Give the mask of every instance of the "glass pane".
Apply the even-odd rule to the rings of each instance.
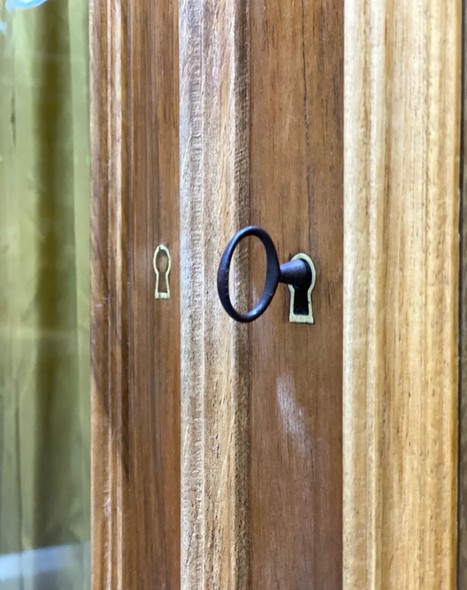
[[[0,589],[81,589],[90,587],[90,543],[89,286],[89,235],[88,30],[88,0],[0,0],[0,407]]]

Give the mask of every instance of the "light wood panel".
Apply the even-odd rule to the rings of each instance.
[[[180,10],[181,321],[182,333],[182,588],[338,588],[342,579],[342,432],[341,428],[342,364],[342,164],[343,15],[341,0],[323,6],[298,4],[205,2],[186,0]],[[283,260],[299,251],[310,252],[318,265],[319,281],[314,293],[317,323],[314,327],[288,324],[288,289],[281,288],[269,311],[248,330],[229,319],[221,307],[216,290],[216,274],[221,254],[231,236],[250,221],[262,224],[271,233]],[[260,292],[263,268],[254,245],[241,254],[232,280],[239,308],[251,304]]]
[[[269,588],[319,590],[340,588],[342,584],[342,326],[343,94],[343,1],[309,2],[281,2],[267,0],[250,3],[250,145],[251,221],[270,231],[282,263],[298,252],[308,253],[316,264],[317,280],[313,295],[314,326],[288,323],[289,290],[280,286],[270,308],[250,328],[250,587],[256,589]],[[251,278],[250,305],[260,295],[263,283],[262,254],[252,247],[250,252]]]
[[[467,587],[467,158],[466,154],[467,128],[467,80],[466,75],[467,53],[467,42],[464,34],[462,51],[463,55],[462,65],[463,73],[463,102],[461,127],[462,131],[461,166],[461,245],[460,332],[460,400],[459,425],[459,512],[458,589]],[[463,22],[464,32],[467,25],[467,4],[463,2]]]
[[[248,219],[248,147],[246,1],[182,0],[180,7],[180,103],[181,303],[182,495],[182,552],[181,587],[185,589],[246,588],[248,578],[248,530],[247,526],[248,476],[247,449],[248,352],[246,328],[230,321],[221,306],[216,289],[216,275],[221,253],[230,238]],[[242,256],[232,279],[238,305],[246,301],[248,285],[247,258]]]
[[[93,589],[179,588],[180,496],[179,312],[178,251],[178,23],[177,6],[169,0],[157,2],[91,1],[92,223],[92,417]],[[154,249],[160,242],[168,246],[172,254],[171,299],[155,301],[155,278],[152,260]]]
[[[346,0],[345,26],[344,303],[344,585],[345,589],[455,588],[456,538],[458,267],[459,175],[461,3],[457,0],[366,2]]]

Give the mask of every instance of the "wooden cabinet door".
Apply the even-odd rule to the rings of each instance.
[[[342,584],[342,217],[343,6],[340,0],[321,3],[233,2],[200,3],[182,2],[180,16],[181,323],[182,329],[181,383],[182,417],[182,584],[184,588],[339,588]],[[313,298],[316,325],[293,324],[288,321],[289,290],[281,286],[267,312],[246,327],[230,319],[220,304],[215,280],[221,254],[231,236],[250,223],[262,226],[272,235],[282,263],[300,251],[312,255],[318,273]],[[230,277],[240,308],[252,308],[264,286],[264,254],[253,238]]]
[[[150,1],[92,3],[93,148],[94,152],[93,245],[94,587],[131,588],[339,588],[342,574],[342,119],[343,61],[342,0],[323,3],[191,2]],[[222,251],[235,232],[248,223],[261,224],[272,236],[282,263],[299,251],[312,255],[318,276],[313,294],[315,326],[288,322],[289,290],[281,286],[265,315],[249,326],[237,324],[223,311],[216,289],[216,275]],[[233,283],[245,305],[251,305],[262,290],[263,254],[254,241],[239,263]],[[158,244],[165,244],[171,252],[170,300],[154,299],[153,252]]]
[[[94,589],[248,589],[321,590],[415,587],[430,559],[437,565],[432,581],[453,573],[454,456],[456,371],[454,362],[457,324],[452,313],[456,300],[456,207],[454,185],[441,175],[422,176],[414,146],[420,139],[429,162],[444,161],[452,182],[457,172],[458,142],[449,140],[457,115],[453,114],[430,145],[421,141],[434,131],[430,116],[439,96],[417,94],[386,55],[400,55],[403,63],[431,63],[420,47],[438,55],[438,70],[413,69],[422,88],[436,77],[448,98],[458,96],[448,65],[460,45],[453,2],[432,1],[431,13],[415,6],[401,37],[390,27],[400,25],[396,8],[347,0],[344,26],[344,0],[290,2],[207,0],[91,0],[91,45],[93,181],[92,301],[93,343],[93,581]],[[310,254],[318,272],[313,296],[314,326],[289,323],[289,290],[281,285],[266,313],[248,326],[228,318],[217,293],[216,277],[221,254],[234,233],[252,223],[269,231],[282,263],[298,252]],[[256,304],[264,281],[264,253],[252,238],[236,258],[230,282],[236,306],[244,310]],[[420,510],[407,517],[407,497],[396,485],[422,493],[422,480],[409,475],[415,451],[425,473],[442,473],[439,485]],[[170,299],[155,299],[154,251],[161,243],[171,252]],[[444,313],[443,342],[432,339],[436,316],[419,312],[415,325],[407,320],[417,300]],[[450,271],[436,286],[421,269],[424,260],[433,269],[448,251],[452,255]],[[449,392],[448,410],[424,395],[424,382]],[[388,152],[377,152],[384,116],[383,103],[391,106],[392,122],[384,139]],[[406,160],[385,161],[395,138],[408,150]],[[407,455],[401,433],[410,422],[417,426],[411,454]],[[409,576],[391,571],[392,559],[407,556]],[[397,266],[384,265],[405,259],[418,279],[411,283]],[[447,51],[432,30],[456,33]],[[400,95],[392,95],[376,72],[385,72]],[[346,128],[344,136],[344,27],[346,42]],[[418,39],[420,52],[407,53],[403,39]],[[423,363],[405,368],[403,360],[415,352]],[[430,179],[427,202],[415,188]],[[405,117],[405,96],[420,117]],[[423,348],[418,345],[422,325],[430,342]],[[427,522],[434,524],[427,542],[422,533]],[[446,493],[450,499],[444,508],[435,500]],[[421,239],[407,244],[403,238],[413,232]],[[387,226],[401,238],[393,243]],[[435,25],[436,5],[443,18]]]

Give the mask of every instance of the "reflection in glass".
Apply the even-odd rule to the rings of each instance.
[[[0,0],[0,487],[0,589],[23,589],[90,588],[89,557],[90,516],[89,351],[89,177],[87,0]]]

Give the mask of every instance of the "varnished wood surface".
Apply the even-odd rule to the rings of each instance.
[[[316,264],[317,280],[313,295],[315,326],[289,324],[288,319],[289,290],[281,285],[268,311],[250,326],[250,588],[263,588],[335,590],[342,586],[342,221],[343,195],[343,1],[291,3],[268,1],[250,3],[250,147],[251,221],[270,231],[282,263],[298,252],[308,253]],[[263,277],[261,254],[252,248],[250,261],[252,278],[251,304],[261,294]]]
[[[129,108],[131,157],[130,165],[129,254],[129,391],[128,422],[131,459],[130,486],[134,508],[129,546],[134,564],[127,588],[177,590],[180,586],[180,344],[179,237],[178,124],[178,5],[170,0],[154,2],[132,2],[129,34],[130,48],[129,70],[130,92]],[[155,300],[155,275],[153,269],[153,253],[158,244],[164,244],[170,251],[172,262],[170,277],[171,300]]]
[[[188,0],[181,5],[180,20],[181,181],[182,417],[182,588],[340,588],[342,578],[342,176],[342,138],[343,38],[341,2],[328,3],[325,7],[263,3],[204,3]],[[313,327],[288,324],[288,290],[281,288],[270,310],[248,330],[229,319],[220,306],[215,287],[219,258],[229,239],[249,221],[263,225],[271,234],[283,260],[301,250],[312,254],[320,274],[314,296],[317,324]],[[255,248],[250,247],[251,280],[244,251],[231,278],[240,308],[260,293],[263,270]]]
[[[93,369],[92,403],[93,589],[175,589],[179,587],[180,498],[179,453],[179,277],[178,154],[178,24],[177,5],[169,2],[91,2],[92,176],[92,307]],[[168,246],[172,255],[171,300],[159,301],[154,300],[155,278],[152,263],[153,250],[160,242]]]
[[[91,62],[93,171],[92,306],[93,344],[93,580],[94,588],[177,588],[180,566],[182,587],[335,588],[341,587],[341,370],[342,174],[342,6],[336,1],[322,4],[222,3],[183,2],[180,23],[183,32],[181,97],[182,255],[182,350],[178,349],[177,212],[176,14],[173,5],[119,2],[91,3]],[[368,3],[346,2],[346,40],[344,396],[344,588],[453,588],[455,575],[458,209],[460,2]],[[246,331],[225,319],[214,291],[216,263],[228,238],[249,220],[264,226],[273,236],[282,260],[299,250],[308,251],[316,261],[318,280],[314,295],[316,327],[287,324],[287,291],[282,287],[268,312]],[[155,245],[164,241],[173,252],[172,301],[155,303],[151,256]],[[178,563],[178,379],[177,358],[181,358],[183,374],[182,563]],[[251,247],[251,293],[245,292],[247,261],[242,257],[236,276],[239,302],[260,292],[261,263]]]
[[[459,221],[459,179],[461,4],[458,0],[402,1],[365,3],[352,0],[346,1],[345,58],[344,370],[344,589],[456,588],[456,528],[458,355]]]
[[[249,362],[246,327],[230,321],[221,306],[216,287],[217,269],[222,251],[230,238],[248,219],[248,136],[246,34],[246,2],[182,0],[180,7],[180,96],[181,312],[182,485],[181,588],[186,589],[243,589],[247,587],[248,571],[247,503],[248,499],[247,426]],[[248,288],[247,259],[242,257],[231,280],[238,304],[246,302]]]
[[[121,90],[125,67],[124,56],[121,50],[127,18],[118,2],[97,2],[90,2],[91,156],[92,160],[91,183],[91,337],[92,375],[91,398],[92,442],[91,448],[92,542],[92,584],[94,589],[122,588],[123,573],[129,564],[122,546],[126,500],[125,467],[127,457],[126,420],[124,407],[127,396],[126,311],[126,227],[123,212],[126,207],[126,178],[123,173],[126,163],[126,147],[121,140],[124,133]]]
[[[466,75],[467,53],[467,42],[464,34],[463,39],[463,60],[462,64],[463,72],[463,102],[461,128],[462,137],[461,160],[460,164],[462,172],[461,185],[461,246],[460,331],[460,399],[459,426],[459,501],[458,578],[458,588],[467,587],[467,159],[466,155],[467,129],[467,80]],[[464,31],[467,24],[467,5],[463,3],[463,23]]]

